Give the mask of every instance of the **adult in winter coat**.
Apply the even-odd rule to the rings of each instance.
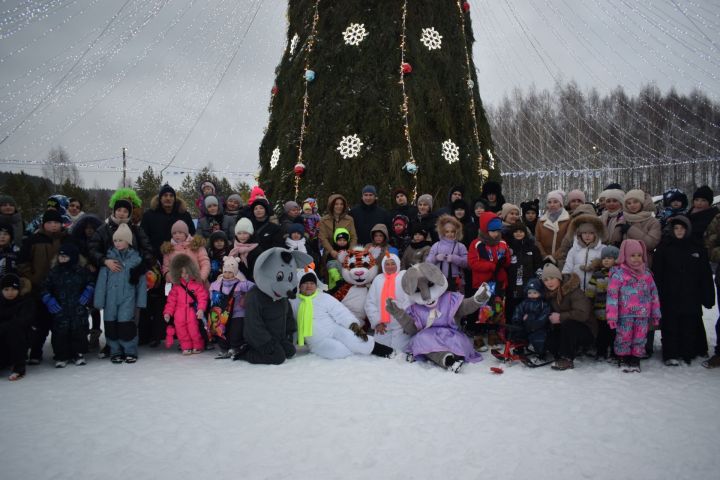
[[[280,216],[279,220],[282,230],[282,235],[289,235],[289,229],[292,224],[298,224],[302,226],[304,231],[304,220],[302,216],[302,211],[298,203],[294,201],[288,201],[283,204],[284,213]]]
[[[546,349],[554,355],[555,359],[554,370],[565,370],[574,368],[574,358],[579,348],[592,346],[598,329],[596,320],[592,314],[592,308],[591,303],[580,288],[580,278],[574,273],[564,277],[558,268],[552,264],[546,264],[543,269],[542,278],[546,292],[546,298],[550,303],[552,312],[549,318],[551,325],[546,342]]]
[[[195,231],[195,226],[184,201],[176,197],[175,191],[170,185],[166,184],[161,187],[158,197],[153,198],[151,202],[151,209],[144,212],[141,223],[142,228],[148,236],[155,258],[161,261],[162,255],[160,248],[163,243],[170,240],[172,227],[179,219],[187,225],[190,235],[194,235]]]
[[[354,315],[339,301],[319,288],[319,280],[314,271],[308,269],[306,272],[299,272],[299,294],[290,301],[297,322],[298,345],[308,344],[310,352],[327,359],[338,359],[345,358],[353,354],[387,356],[393,352],[392,348],[376,343],[373,337],[367,335],[358,324]]]
[[[124,354],[126,362],[133,363],[138,355],[138,338],[137,327],[135,323],[135,309],[147,307],[147,294],[146,279],[143,274],[134,284],[131,280],[133,269],[142,263],[140,255],[132,243],[133,239],[131,229],[125,224],[121,224],[113,235],[115,245],[107,251],[106,258],[119,264],[121,268],[115,271],[105,266],[101,267],[97,280],[94,296],[94,306],[98,309],[103,309],[103,316],[105,327],[105,336],[110,349],[111,361],[117,362]]]
[[[0,195],[0,223],[4,223],[12,226],[13,230],[13,237],[18,245],[22,243],[24,226],[21,214],[18,210],[16,201],[11,195]]]
[[[605,234],[603,225],[600,219],[594,215],[579,215],[572,220],[569,230],[573,230],[575,237],[574,242],[572,247],[569,251],[562,270],[563,274],[575,273],[581,279],[580,288],[585,291],[592,276],[592,262],[601,258],[601,253],[604,246],[601,241]]]
[[[209,238],[212,234],[214,232],[223,230],[225,218],[223,208],[217,196],[213,195],[207,195],[204,199],[205,214],[198,219],[197,230],[200,235],[204,238]]]
[[[681,359],[688,363],[697,356],[707,356],[708,345],[702,317],[702,307],[711,308],[715,304],[712,274],[705,249],[692,240],[690,222],[684,215],[669,217],[668,224],[672,230],[663,239],[655,253],[652,268],[659,295],[662,315],[661,319],[663,360],[668,364],[675,365]]]
[[[487,204],[486,210],[495,213],[501,212],[502,205],[506,203],[505,198],[502,193],[502,188],[500,184],[494,181],[488,181],[483,184],[481,192],[481,198],[485,200]]]
[[[427,194],[423,194],[418,197],[417,201],[418,215],[413,219],[411,219],[411,224],[427,231],[431,237],[427,239],[434,243],[440,239],[436,229],[437,215],[432,211],[433,205],[433,199],[431,195]]]
[[[651,201],[648,203],[646,195],[642,190],[635,189],[628,191],[625,195],[623,217],[616,223],[614,231],[609,233],[610,243],[619,247],[623,240],[628,239],[640,240],[644,243],[649,257],[648,259],[651,263],[652,257],[652,253],[659,243],[662,235],[660,223],[654,216],[654,207]]]
[[[392,196],[395,201],[395,207],[390,214],[394,217],[398,215],[403,215],[409,219],[414,219],[417,215],[417,207],[409,203],[408,193],[406,189],[402,187],[398,187],[393,190]]]
[[[269,202],[263,198],[259,198],[250,204],[250,214],[248,218],[251,220],[254,231],[254,237],[258,244],[258,248],[262,251],[275,247],[285,247],[282,230],[278,222],[273,216]]]
[[[605,245],[613,244],[610,237],[615,231],[617,225],[623,218],[623,208],[625,197],[624,191],[617,189],[607,189],[600,194],[600,198],[604,199],[602,203],[602,212],[600,217],[605,227],[606,233],[606,237],[602,240]]]
[[[312,262],[312,257],[302,252],[273,248],[262,253],[257,259],[254,270],[254,286],[246,295],[245,308],[244,338],[247,343],[247,350],[241,353],[240,357],[253,364],[281,364],[295,355],[296,351],[292,341],[292,335],[297,329],[296,323],[288,297],[293,298],[297,292],[297,269],[303,269]]]
[[[397,351],[404,351],[411,337],[406,334],[398,320],[387,311],[386,304],[388,298],[392,298],[403,311],[410,306],[410,299],[402,288],[402,279],[406,272],[400,269],[400,260],[396,255],[388,254],[382,258],[381,265],[382,272],[373,280],[365,302],[365,311],[371,326],[375,333],[374,337],[376,342],[387,346]]]
[[[707,186],[701,186],[693,193],[693,205],[687,215],[692,225],[692,237],[695,242],[702,245],[705,232],[710,223],[720,211],[717,207],[712,207],[712,202],[714,198],[714,192]]]
[[[26,368],[27,342],[26,333],[33,320],[35,306],[35,302],[30,295],[31,283],[26,279],[22,279],[12,272],[0,277],[0,367],[4,367],[6,362],[11,364],[12,371],[9,380],[18,380],[24,376]]]
[[[546,210],[539,220],[536,227],[535,234],[536,243],[543,257],[543,260],[558,265],[559,250],[568,228],[570,219],[569,214],[563,206],[564,201],[562,192],[556,190],[547,194]]]
[[[358,244],[365,245],[372,242],[371,230],[377,223],[383,223],[389,231],[391,220],[390,214],[384,209],[377,204],[377,189],[372,185],[366,185],[362,190],[362,195],[361,202],[351,208],[350,213],[354,220],[354,225],[358,236],[357,239]]]
[[[720,214],[717,214],[708,227],[705,234],[705,243],[710,261],[717,265],[715,273],[715,281],[717,296],[717,304],[720,305]],[[715,326],[716,336],[716,344],[713,356],[703,365],[709,368],[715,368],[720,367],[720,317],[716,322]]]
[[[439,209],[435,212],[438,217],[442,215],[454,215],[454,210],[452,206],[455,201],[464,199],[465,189],[463,186],[452,186],[448,192],[448,200],[447,205]]]
[[[323,250],[323,265],[327,260],[329,256],[332,259],[337,259],[338,252],[334,250],[333,246],[334,240],[334,233],[337,228],[346,228],[350,236],[347,246],[352,247],[358,244],[358,238],[353,217],[349,215],[349,211],[347,201],[343,195],[339,194],[333,194],[329,196],[327,204],[327,212],[321,217],[319,229],[319,238],[321,246]]]
[[[132,225],[130,221],[133,209],[132,203],[123,199],[118,199],[112,206],[113,212],[104,223],[98,228],[88,244],[89,261],[98,269],[104,266],[117,273],[119,266],[114,260],[107,258],[107,253],[113,246],[113,236],[120,224],[127,224],[132,234],[132,244],[142,260],[131,272],[130,280],[133,284],[137,284],[138,280],[155,262],[150,241],[143,227]]]

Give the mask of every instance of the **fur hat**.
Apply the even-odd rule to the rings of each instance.
[[[538,215],[540,210],[539,205],[539,199],[535,199],[531,201],[522,202],[520,205],[523,216],[524,216],[526,212],[530,211],[534,211]]]
[[[517,223],[510,224],[506,226],[504,231],[508,233],[506,234],[512,236],[512,234],[516,231],[521,231],[525,232],[526,236],[530,234],[528,227],[523,223],[521,222],[515,222]]]
[[[585,193],[580,190],[576,189],[570,191],[567,195],[567,202],[569,203],[574,200],[579,200],[583,203],[587,202],[586,201],[586,198]]]
[[[625,194],[625,199],[624,203],[628,201],[626,200],[633,199],[634,199],[638,201],[642,204],[644,204],[645,200],[645,194],[642,190],[638,189],[634,189],[629,191]]]
[[[169,275],[171,282],[175,283],[180,282],[182,270],[185,269],[189,276],[191,278],[197,281],[201,281],[198,265],[191,257],[185,254],[176,254],[170,262]]]
[[[603,247],[601,251],[601,259],[606,258],[614,258],[616,261],[619,255],[619,249],[616,247],[612,245],[608,245],[608,246]]]
[[[703,185],[696,190],[693,195],[693,200],[700,198],[701,199],[706,199],[711,205],[714,197],[714,191],[707,185]]]
[[[63,223],[63,219],[59,211],[55,210],[47,210],[43,213],[42,220],[43,224],[50,222],[54,222]]]
[[[505,203],[504,205],[503,203],[499,217],[504,221],[511,211],[516,210],[520,216],[521,210],[518,206],[510,203]]]
[[[468,213],[469,209],[469,208],[466,202],[462,199],[457,199],[450,204],[450,209],[451,213],[453,213],[457,210],[463,210]]]
[[[237,222],[234,229],[236,235],[243,232],[248,233],[251,235],[255,232],[251,220],[245,217],[241,217]]]
[[[443,214],[438,219],[436,223],[436,229],[439,235],[442,237],[444,228],[448,223],[454,226],[456,231],[456,235],[455,240],[461,241],[462,239],[463,227],[461,223],[458,219],[451,215]]]
[[[1,277],[3,278],[0,281],[0,290],[7,288],[13,288],[17,290],[21,290],[21,280],[19,276],[14,273],[8,273]]]
[[[186,236],[189,236],[189,228],[187,224],[182,220],[178,220],[172,225],[171,230],[171,235],[177,232],[182,232],[186,234]]]
[[[129,245],[133,245],[133,237],[132,232],[128,225],[124,223],[120,223],[112,237],[113,241],[118,240],[122,240],[126,241]]]
[[[549,192],[546,197],[546,201],[549,201],[550,199],[554,199],[558,201],[560,203],[564,205],[564,201],[565,193],[561,190],[554,190],[550,192]]]
[[[433,204],[433,197],[429,194],[421,194],[417,199],[416,204],[418,205],[421,203],[425,203],[430,205],[430,209],[432,210]]]
[[[223,240],[227,246],[228,242],[228,238],[226,233],[222,230],[217,230],[210,235],[208,242],[208,247],[212,248],[215,241],[219,240]]]
[[[556,278],[562,281],[562,273],[558,267],[551,263],[546,263],[543,268],[541,278],[544,281],[552,278]]]
[[[494,194],[498,196],[502,195],[502,188],[500,184],[494,181],[486,181],[482,187],[481,196],[487,198],[487,194]]]
[[[406,197],[408,197],[407,190],[403,187],[400,186],[393,189],[392,194],[392,196],[393,200],[398,194],[402,194]]]
[[[113,215],[117,209],[121,208],[125,208],[128,212],[128,214],[132,214],[133,209],[133,205],[132,204],[129,200],[123,199],[117,199],[114,204],[113,207]]]
[[[219,201],[217,197],[213,195],[207,195],[204,200],[204,204],[205,208],[207,208],[212,205],[216,205],[219,206]],[[205,182],[208,183],[210,182]]]
[[[605,190],[623,190],[620,184],[616,182],[608,184],[605,188]]]

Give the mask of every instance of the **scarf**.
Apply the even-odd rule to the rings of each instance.
[[[653,213],[648,211],[641,211],[635,214],[626,211],[622,214],[627,223],[633,224],[640,223],[647,220],[651,217],[653,217]]]
[[[392,274],[385,274],[385,280],[382,289],[380,301],[381,312],[380,319],[380,323],[387,324],[391,322],[391,317],[386,308],[386,300],[389,298],[396,300],[396,281],[397,272]]]
[[[259,245],[256,243],[241,243],[236,240],[234,243],[234,248],[229,252],[228,256],[235,256],[239,257],[242,262],[247,266],[248,264],[247,260],[249,252]]]
[[[118,219],[113,215],[110,215],[110,220],[117,225],[119,225],[123,223],[128,224],[129,224],[130,220],[130,218],[122,220]]]
[[[318,288],[312,295],[307,296],[300,294],[297,295],[300,300],[297,316],[297,343],[299,347],[305,344],[304,338],[307,337],[312,336],[313,332],[313,301],[320,291]]]

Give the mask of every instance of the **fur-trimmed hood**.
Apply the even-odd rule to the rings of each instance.
[[[560,288],[560,292],[563,298],[575,290],[580,288],[581,280],[579,276],[573,272],[568,275],[564,275],[562,281]]]
[[[169,269],[170,277],[171,278],[176,281],[180,280],[183,267],[187,271],[190,277],[196,281],[200,282],[202,281],[197,264],[193,260],[192,258],[184,254],[178,254],[172,258]]]
[[[196,235],[182,243],[191,251],[196,252],[201,249],[206,247],[206,241],[201,235]],[[172,253],[174,250],[174,246],[171,241],[163,242],[160,248],[162,254],[165,255]]]
[[[580,234],[577,228],[584,224],[590,224],[595,231],[596,237],[595,245],[607,236],[605,225],[600,218],[594,215],[586,214],[582,214],[572,218],[572,219],[568,230],[573,232],[575,238],[580,239]]]
[[[183,213],[187,212],[187,205],[184,200],[176,196],[174,205],[173,210],[179,213]],[[160,199],[158,196],[154,196],[150,202],[150,206],[151,210],[162,210],[160,203]]]

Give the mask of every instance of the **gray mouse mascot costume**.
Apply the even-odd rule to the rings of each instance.
[[[245,304],[246,314],[244,326],[244,334],[247,349],[242,352],[239,357],[253,364],[281,364],[296,354],[291,335],[296,331],[296,324],[288,298],[295,298],[297,291],[297,271],[312,262],[312,257],[305,253],[278,248],[271,248],[262,253],[257,259],[254,268],[254,281],[256,285],[246,295]]]
[[[481,355],[474,350],[472,342],[460,328],[461,318],[475,312],[490,299],[488,285],[483,283],[472,297],[466,299],[460,292],[447,292],[448,284],[447,279],[437,266],[429,263],[421,263],[413,266],[407,270],[401,282],[403,289],[413,303],[403,311],[391,298],[387,299],[386,309],[401,324],[405,333],[412,336],[407,348],[409,361],[426,358],[438,365],[456,373],[467,362],[473,363],[482,360]]]

